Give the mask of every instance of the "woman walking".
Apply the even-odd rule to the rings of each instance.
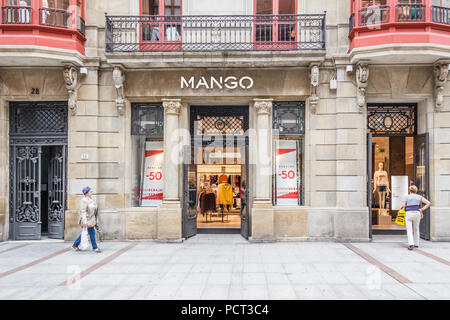
[[[82,227],[86,227],[89,235],[92,247],[94,252],[100,253],[101,251],[97,246],[95,238],[95,227],[97,223],[97,219],[95,213],[97,209],[97,205],[92,198],[93,192],[90,187],[85,187],[82,191],[84,197],[80,200],[80,204],[79,217],[78,223],[82,225]],[[78,247],[81,241],[81,234],[74,243],[72,248],[77,251],[81,250]]]
[[[419,245],[420,231],[420,221],[423,217],[423,212],[427,210],[431,206],[431,202],[425,198],[417,194],[418,188],[414,185],[409,186],[409,193],[404,199],[402,208],[406,211],[405,219],[405,223],[407,231],[408,243],[409,245],[408,250],[413,250],[414,246],[417,249]],[[421,203],[426,205],[420,208]]]

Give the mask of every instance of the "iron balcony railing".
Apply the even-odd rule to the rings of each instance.
[[[72,28],[72,13],[69,11],[59,9],[47,8],[39,8],[40,13],[39,18],[40,16],[40,24],[43,25],[64,28]]]
[[[224,16],[106,16],[106,52],[172,51],[236,51],[269,50],[277,51],[288,50],[320,50],[325,49],[326,39],[326,14],[319,14],[315,15],[246,15]]]
[[[433,6],[432,9],[432,21],[438,23],[446,24],[450,24],[450,9],[449,7],[445,7]]]
[[[359,26],[367,26],[380,24],[389,22],[389,6],[374,6],[366,8],[365,8],[359,11]]]
[[[397,17],[397,21],[401,22],[406,21],[416,22],[417,21],[425,21],[425,9],[425,5],[417,4],[398,4],[396,12],[397,12],[396,17]]]
[[[32,9],[31,7],[19,6],[4,6],[6,7],[2,7],[2,24],[31,24],[32,14]]]

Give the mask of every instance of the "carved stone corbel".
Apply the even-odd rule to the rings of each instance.
[[[182,105],[181,103],[181,99],[162,99],[163,108],[166,115],[177,115],[177,117],[180,113]]]
[[[435,64],[433,68],[435,85],[435,109],[436,111],[440,111],[442,107],[444,100],[444,92],[443,94],[445,84],[446,84],[449,72],[449,63],[448,63],[439,62]]]
[[[362,112],[362,110],[366,103],[366,89],[368,85],[369,75],[369,67],[368,63],[364,63],[362,62],[357,65],[356,70],[357,95],[357,103],[360,108],[360,112]]]
[[[68,102],[69,110],[71,111],[71,115],[76,115],[77,110],[78,90],[80,86],[80,84],[78,78],[78,70],[75,66],[69,65],[64,68],[63,74],[65,85],[68,91],[69,97]]]
[[[124,87],[125,77],[124,73],[120,67],[114,67],[113,74],[113,79],[114,85],[116,89],[117,95],[116,101],[116,105],[119,115],[123,115],[124,114],[125,106],[125,96]]]
[[[320,74],[319,63],[312,63],[310,66],[310,97],[309,101],[312,114],[316,114],[317,107],[319,100],[319,98],[317,94],[317,89],[319,85],[320,78]]]

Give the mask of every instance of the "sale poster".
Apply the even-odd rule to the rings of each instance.
[[[298,205],[298,177],[297,154],[297,145],[296,141],[288,140],[278,140],[276,143],[276,184],[275,193],[277,205],[294,206]]]
[[[160,141],[156,142],[145,142],[144,159],[144,170],[141,194],[141,206],[156,207],[161,206],[163,199],[163,172],[162,170],[164,157],[163,146],[163,142]]]

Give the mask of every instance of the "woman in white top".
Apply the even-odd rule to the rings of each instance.
[[[404,199],[402,208],[406,211],[405,219],[405,223],[407,231],[408,243],[409,245],[408,250],[413,250],[414,247],[418,248],[419,244],[420,232],[420,221],[423,217],[423,212],[427,210],[431,206],[431,202],[421,196],[417,194],[418,188],[414,185],[409,186],[409,193]],[[421,203],[426,204],[422,208],[420,207]]]

